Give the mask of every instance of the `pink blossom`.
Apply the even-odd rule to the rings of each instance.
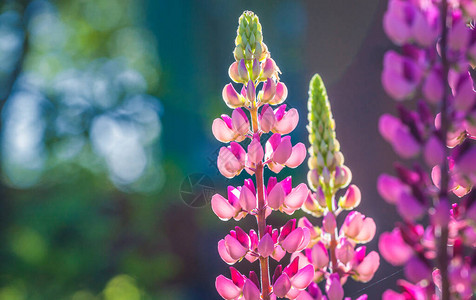
[[[268,167],[277,174],[285,165],[289,167],[294,168],[300,165],[306,156],[306,149],[303,143],[298,143],[293,147],[290,140],[289,136],[282,137],[277,132],[270,137],[266,143],[265,149],[265,159],[268,163]]]
[[[347,238],[340,238],[339,242],[336,249],[336,256],[338,260],[344,264],[346,264],[352,260],[354,256],[354,246],[353,244],[349,242]]]
[[[271,58],[267,58],[262,64],[262,73],[260,78],[263,79],[267,79],[272,77],[275,76],[278,69],[276,64],[274,60]]]
[[[327,278],[326,285],[326,292],[329,300],[342,300],[344,297],[344,292],[341,284],[340,281],[339,275],[337,273],[333,273]]]
[[[220,149],[217,161],[217,165],[219,170],[222,175],[228,178],[232,178],[235,176],[240,174],[245,165],[246,153],[242,146],[235,142],[231,142],[228,147],[223,147]]]
[[[277,267],[273,276],[273,293],[278,297],[288,297],[292,299],[296,298],[312,281],[314,275],[314,271],[312,265],[306,265],[299,269],[299,257],[295,257],[292,262],[281,271],[281,266]]]
[[[278,82],[276,85],[276,91],[274,96],[272,100],[269,101],[269,104],[274,105],[280,104],[286,100],[288,93],[288,92],[287,88],[285,84],[281,82]]]
[[[274,98],[276,94],[276,90],[277,86],[275,81],[273,79],[269,78],[268,77],[266,81],[263,85],[262,92],[261,90],[260,97],[261,95],[260,100],[264,103],[268,103]]]
[[[412,59],[403,56],[393,51],[388,51],[384,57],[384,69],[382,75],[382,83],[387,93],[393,98],[397,100],[403,100],[412,95],[420,82],[422,76],[422,72],[420,68]]]
[[[353,185],[350,185],[345,194],[339,201],[339,206],[346,210],[351,210],[359,205],[361,201],[361,194],[360,190],[356,185],[352,184]]]
[[[393,265],[401,265],[407,262],[411,256],[413,252],[411,247],[405,243],[401,236],[399,228],[395,228],[391,233],[385,232],[380,235],[379,242],[379,250],[381,254],[387,261]]]
[[[242,96],[238,94],[234,88],[231,83],[225,86],[222,93],[222,96],[226,104],[231,108],[236,108],[240,107],[244,105],[245,101]]]
[[[296,219],[291,219],[281,228],[279,238],[278,236],[278,241],[283,249],[290,253],[303,250],[308,244],[310,240],[310,231],[306,228],[296,227]]]
[[[299,116],[297,110],[293,108],[287,111],[285,110],[287,105],[280,105],[274,112],[275,117],[276,121],[273,127],[273,132],[283,134],[287,134],[291,132],[295,129],[297,125],[299,120]]]
[[[356,211],[351,211],[347,216],[341,229],[341,235],[343,234],[359,243],[365,243],[369,241],[374,237],[376,229],[376,225],[372,218],[366,217],[362,214]]]
[[[216,193],[212,198],[211,203],[212,209],[217,216],[222,220],[226,221],[232,218],[237,216],[238,212],[242,210],[239,201],[240,189],[235,188],[229,185],[228,190],[228,199]]]
[[[353,271],[356,273],[352,276],[356,281],[367,282],[373,278],[374,274],[378,268],[380,263],[380,257],[375,251],[371,251],[367,256],[365,256],[366,246],[361,246],[355,250],[354,256],[352,262],[351,261]]]
[[[276,122],[276,118],[274,113],[271,107],[267,104],[265,104],[262,108],[260,113],[259,118],[260,129],[264,132],[266,133],[270,131],[274,128]]]
[[[249,122],[247,116],[241,108],[238,108],[233,111],[231,118],[226,115],[222,115],[221,118],[215,119],[212,126],[212,130],[214,135],[216,139],[222,142],[228,142],[236,140],[238,142],[239,142],[245,139],[246,135],[249,131]]]
[[[316,270],[322,269],[323,268],[327,266],[329,262],[329,255],[327,250],[324,244],[322,241],[318,241],[312,248],[305,249],[305,253],[307,258],[312,264]]]

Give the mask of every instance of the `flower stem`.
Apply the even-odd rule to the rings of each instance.
[[[258,225],[258,234],[260,239],[265,235],[266,229],[266,211],[264,195],[264,183],[263,172],[264,166],[261,162],[257,165],[255,173],[257,189],[258,207],[258,212],[256,216]],[[266,257],[259,256],[260,266],[261,281],[262,291],[262,300],[269,300],[271,291],[269,269],[269,259]],[[253,133],[257,133],[259,129],[258,126],[258,116],[257,107],[253,106],[250,110],[251,117],[252,121],[252,125]]]
[[[447,44],[448,28],[447,23],[448,5],[447,0],[443,0],[441,4],[442,5],[441,12],[442,35],[441,40],[441,55],[443,70],[443,75],[444,91],[441,106],[441,118],[440,137],[443,145],[446,145],[449,124],[448,107],[448,92],[449,94],[448,81],[449,65],[447,57]],[[450,295],[448,273],[448,252],[447,248],[448,240],[448,224],[443,224],[437,227],[435,232],[439,233],[437,263],[440,270],[442,285],[442,300],[450,300]],[[449,169],[447,157],[448,155],[448,148],[444,146],[445,152],[444,159],[441,168],[441,176],[439,202],[448,201],[448,193]]]
[[[337,270],[337,261],[336,252],[337,242],[336,238],[337,234],[337,227],[331,235],[331,239],[329,247],[329,249],[331,260],[332,265],[331,266],[331,271],[332,273]],[[334,193],[328,202],[329,213],[333,214],[335,219],[336,216],[334,212],[336,208],[335,209]]]

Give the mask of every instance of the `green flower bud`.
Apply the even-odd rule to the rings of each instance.
[[[338,186],[334,184],[336,167],[341,167],[344,161],[342,153],[339,151],[340,145],[336,139],[335,124],[332,114],[325,86],[320,76],[316,73],[310,82],[308,106],[309,112],[308,116],[309,124],[307,127],[309,134],[309,140],[311,144],[310,153],[308,164],[311,170],[316,168],[318,173],[322,175],[323,179],[319,184],[324,189],[333,193]],[[338,182],[341,186],[346,182],[348,178],[342,178],[343,174],[340,175]],[[312,180],[309,184],[315,191],[316,188],[316,180]]]
[[[236,47],[242,46],[235,51],[237,52],[242,51],[242,53],[235,53],[235,58],[245,58],[249,60],[257,59],[258,61],[262,61],[269,56],[266,46],[262,42],[263,39],[261,25],[257,16],[253,12],[249,11],[245,11],[239,18],[239,25],[237,31],[237,36],[235,40]]]

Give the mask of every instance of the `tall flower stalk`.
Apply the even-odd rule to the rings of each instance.
[[[404,265],[406,280],[398,281],[401,293],[389,290],[384,293],[383,299],[471,299],[476,290],[476,195],[472,188],[476,181],[476,95],[470,71],[476,62],[476,32],[470,20],[476,18],[476,5],[474,1],[456,0],[421,1],[391,0],[384,18],[384,29],[391,40],[400,47],[400,51],[388,51],[385,56],[382,83],[388,94],[397,101],[416,100],[416,111],[399,103],[398,107],[399,117],[386,114],[380,118],[379,127],[382,136],[391,144],[398,155],[405,159],[418,158],[421,153],[426,165],[415,162],[412,168],[396,163],[396,176],[384,174],[379,177],[378,188],[381,195],[386,201],[395,205],[403,220],[392,232],[381,234],[379,242],[380,253],[393,265]],[[426,212],[430,212],[428,220],[424,219]]]
[[[256,217],[258,232],[251,230],[248,234],[238,226],[218,242],[218,252],[222,259],[231,266],[245,258],[251,262],[260,261],[260,277],[253,272],[246,276],[230,266],[231,279],[221,275],[216,278],[217,292],[225,299],[265,300],[285,297],[294,299],[300,295],[313,279],[314,271],[311,265],[301,263],[298,257],[285,267],[278,265],[271,278],[269,268],[269,257],[279,262],[286,253],[293,253],[305,249],[310,240],[310,229],[296,226],[296,220],[292,219],[279,229],[274,229],[266,223],[267,217],[275,210],[290,215],[300,208],[310,192],[304,183],[293,188],[291,176],[279,182],[275,177],[270,177],[265,187],[263,174],[265,167],[278,174],[284,167],[295,168],[302,163],[306,155],[306,148],[301,142],[292,147],[290,136],[285,136],[296,128],[299,117],[296,109],[286,110],[286,105],[280,105],[275,110],[271,107],[283,103],[287,96],[287,88],[279,79],[279,68],[271,57],[263,40],[261,28],[258,18],[254,13],[247,11],[239,19],[234,54],[235,60],[229,68],[229,76],[234,82],[242,85],[241,92],[237,92],[231,83],[226,85],[223,90],[223,100],[233,110],[231,117],[224,115],[214,120],[212,127],[213,134],[219,141],[230,144],[220,149],[217,161],[218,168],[222,175],[228,178],[232,178],[240,174],[243,169],[256,180],[245,179],[243,185],[237,187],[229,186],[227,197],[217,194],[212,197],[211,205],[214,212],[219,218],[226,221],[233,218],[238,221],[248,215]],[[264,150],[261,143],[265,133],[272,133],[266,142]],[[250,139],[246,152],[239,142]],[[261,84],[261,89],[257,94],[257,89]]]
[[[314,281],[308,288],[306,299],[316,299],[341,300],[345,297],[342,285],[346,282],[349,276],[357,281],[366,282],[370,281],[379,266],[379,256],[374,250],[367,254],[365,246],[355,247],[359,244],[365,244],[374,238],[376,227],[374,220],[354,210],[361,202],[361,192],[356,185],[349,185],[352,178],[351,170],[344,164],[344,157],[340,149],[340,145],[336,138],[335,125],[325,87],[320,75],[316,74],[310,82],[308,108],[310,155],[308,162],[309,167],[308,178],[308,183],[312,190],[303,206],[303,210],[315,217],[322,218],[322,227],[315,226],[305,216],[299,220],[299,226],[310,229],[311,235],[311,241],[302,254],[293,254],[301,260],[312,264],[315,272]],[[336,217],[346,211],[350,211],[339,230],[337,225]],[[326,296],[318,289],[317,283],[326,280],[325,290]],[[338,199],[336,197],[337,191],[347,188],[345,194]],[[368,299],[365,294],[358,299]]]

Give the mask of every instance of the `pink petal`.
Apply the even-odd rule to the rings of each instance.
[[[232,258],[229,253],[226,247],[225,241],[226,240],[222,239],[218,242],[218,250],[219,254],[223,261],[230,265],[234,264],[237,260]]]
[[[379,250],[383,257],[390,263],[395,266],[401,265],[407,262],[411,256],[413,252],[411,247],[406,244],[402,238],[398,229],[394,229],[391,233],[385,232],[380,235],[379,242]]]
[[[443,85],[441,79],[441,73],[435,70],[432,70],[427,76],[422,88],[423,93],[428,101],[433,104],[437,104],[442,98],[444,90]]]
[[[384,68],[382,75],[382,84],[385,90],[390,96],[396,100],[403,100],[412,94],[416,86],[416,85],[404,79],[402,75],[388,68]]]
[[[276,245],[274,250],[272,254],[271,253],[271,257],[275,260],[279,262],[285,255],[286,253],[286,251],[282,249],[282,247],[278,245]]]
[[[276,91],[276,84],[274,80],[270,78],[267,78],[267,80],[263,85],[262,91],[262,95],[261,100],[266,103],[273,99],[275,97]]]
[[[367,282],[371,280],[379,266],[380,262],[380,259],[378,254],[374,251],[373,251],[368,254],[360,264],[354,269],[358,274],[358,280],[362,282]]]
[[[238,94],[234,88],[231,83],[226,85],[225,86],[222,93],[223,98],[226,104],[231,108],[236,108],[242,106],[243,106],[244,102],[243,100]]]
[[[223,142],[225,143],[233,140],[235,135],[235,132],[227,126],[226,122],[222,119],[218,118],[213,121],[212,128],[212,130],[213,134],[218,141]]]
[[[291,288],[291,282],[287,274],[283,273],[276,281],[273,285],[273,293],[278,297],[285,297],[288,292]]]
[[[399,155],[404,158],[410,158],[416,156],[420,151],[421,146],[418,142],[412,135],[406,127],[397,127],[395,134],[393,142],[392,140],[392,145],[395,151]]]
[[[258,138],[254,138],[248,146],[248,160],[253,164],[257,164],[262,161],[264,156],[264,152],[260,142]]]
[[[407,25],[405,20],[400,16],[395,13],[395,9],[391,10],[389,6],[389,8],[385,14],[383,20],[383,27],[387,35],[392,41],[398,45],[404,44],[409,40],[410,34],[410,27]],[[389,3],[391,4],[398,1],[394,1]]]
[[[326,282],[326,289],[327,295],[329,300],[342,300],[344,296],[344,292],[342,286],[340,282],[339,277],[336,273],[330,275]]]
[[[320,269],[323,268],[328,265],[329,261],[328,251],[327,250],[324,244],[320,241],[319,241],[310,249],[306,249],[306,255],[308,258],[312,263],[316,269]]]
[[[211,204],[213,212],[221,219],[221,220],[226,221],[230,219],[235,216],[238,211],[238,210],[229,203],[227,199],[218,194],[216,194],[212,197]]]
[[[285,164],[286,162],[290,157],[292,153],[292,145],[290,140],[290,136],[286,136],[282,138],[280,143],[274,151],[272,156],[272,160],[277,163],[281,164]]]
[[[392,290],[387,290],[383,293],[382,298],[382,300],[406,300],[407,298],[403,295],[396,292]]]
[[[359,234],[362,227],[365,216],[361,214],[362,213],[355,211],[353,211],[347,215],[344,221],[344,223],[341,229],[345,234],[347,236],[352,239],[353,239]]]
[[[354,245],[353,245],[345,238],[341,238],[338,245],[336,249],[336,256],[340,262],[341,261],[344,264],[346,264],[352,260],[354,256]]]
[[[272,130],[276,122],[276,119],[273,111],[271,107],[267,104],[265,105],[264,105],[262,109],[259,117],[259,121],[260,129],[264,132],[266,133]]]
[[[450,49],[458,51],[462,51],[465,50],[468,45],[469,40],[470,36],[470,32],[467,27],[466,22],[465,22],[461,20],[455,24],[453,24],[448,36],[448,45]]]
[[[242,208],[247,211],[250,212],[257,207],[257,205],[255,193],[245,186],[243,186],[241,190],[239,201]]]
[[[251,280],[247,279],[245,282],[243,289],[243,294],[244,300],[260,300],[260,291],[258,288]]]
[[[241,293],[241,289],[234,284],[232,280],[229,279],[222,275],[220,275],[216,278],[215,285],[215,286],[217,290],[221,297],[228,300],[234,299],[238,297]]]
[[[262,78],[268,78],[272,77],[275,73],[277,68],[275,63],[273,59],[269,58],[268,57],[262,65]]]
[[[232,116],[232,126],[235,131],[242,135],[246,135],[250,129],[249,126],[249,122],[247,117],[244,111],[240,108],[237,108],[233,111]]]
[[[324,231],[330,234],[334,233],[336,228],[336,220],[334,214],[331,212],[327,212],[324,217],[323,219],[323,223],[322,227]]]
[[[226,235],[228,236],[225,236],[225,243],[226,249],[229,254],[231,258],[237,260],[242,258],[247,253],[248,249],[243,246],[238,240],[230,235]]]
[[[303,238],[296,251],[301,251],[305,249],[308,245],[311,239],[311,237],[310,230],[307,228],[302,228],[303,230],[304,235]]]
[[[297,228],[291,232],[281,243],[281,245],[287,252],[291,253],[295,252],[298,248],[302,241],[304,236],[304,232],[302,228]]]
[[[291,285],[297,289],[304,289],[312,282],[314,275],[314,269],[312,265],[308,265],[298,271],[296,275],[294,275],[291,279]]]
[[[295,168],[301,164],[304,160],[306,157],[307,153],[305,145],[302,143],[298,143],[292,148],[292,152],[285,164],[289,167],[291,168]]]
[[[274,133],[267,141],[265,147],[266,156],[266,160],[268,160],[272,156],[274,152],[280,144],[281,142],[281,135],[277,133]]]
[[[274,209],[279,209],[283,204],[285,200],[285,194],[283,189],[281,183],[277,183],[269,193],[267,197],[267,200],[268,206]]]
[[[350,210],[354,208],[360,204],[361,200],[361,194],[360,190],[356,185],[352,184],[353,185],[350,185],[345,194],[341,200],[339,200],[339,206],[346,210]]]
[[[232,141],[228,147],[232,153],[243,166],[245,163],[247,153],[246,152],[240,144]]]
[[[219,170],[222,175],[228,178],[232,178],[240,172],[243,166],[233,154],[227,147],[222,147],[220,150],[217,161],[217,165]]]
[[[444,147],[440,140],[436,135],[432,135],[428,140],[425,145],[424,148],[424,156],[425,160],[429,166],[432,166],[441,164],[445,158]]]
[[[238,63],[237,70],[238,68],[238,73],[240,77],[242,82],[246,82],[249,80],[249,76],[248,71],[246,67],[246,64],[244,59],[241,59]]]
[[[388,142],[392,142],[394,139],[397,128],[402,127],[401,123],[399,119],[389,114],[385,114],[380,117],[378,125],[379,131],[383,138]]]
[[[292,192],[288,195],[287,195],[284,201],[285,205],[295,210],[299,209],[303,204],[307,197],[308,197],[309,191],[306,184],[302,183],[292,190]]]
[[[270,233],[266,233],[260,241],[258,245],[258,250],[259,254],[263,257],[267,257],[271,255],[273,253],[275,244],[272,238],[269,234]]]
[[[414,23],[412,29],[414,39],[423,47],[428,47],[434,43],[437,36],[437,32],[430,25],[429,20],[425,17],[421,11],[415,10],[415,18]]]
[[[242,83],[244,82],[239,75],[238,70],[238,62],[233,62],[230,66],[228,72],[229,76],[234,82],[238,83]]]
[[[402,217],[407,220],[414,220],[420,217],[426,211],[424,206],[409,192],[405,191],[400,194],[400,197],[397,203],[397,210]]]
[[[299,119],[299,115],[296,109],[293,108],[286,112],[281,120],[276,123],[274,127],[274,131],[279,133],[282,134],[287,134],[293,131],[296,127],[298,123]]]
[[[398,178],[385,174],[379,175],[377,186],[379,193],[387,202],[391,204],[395,204],[398,200],[402,191],[406,188],[401,182]]]
[[[360,243],[364,243],[368,242],[374,238],[376,230],[376,225],[373,219],[369,217],[366,217],[363,221],[361,229],[359,233],[355,238]]]
[[[279,81],[276,85],[276,92],[274,97],[270,102],[269,100],[269,104],[274,105],[280,104],[286,100],[288,93],[287,87],[286,87],[284,83],[280,82]]]

